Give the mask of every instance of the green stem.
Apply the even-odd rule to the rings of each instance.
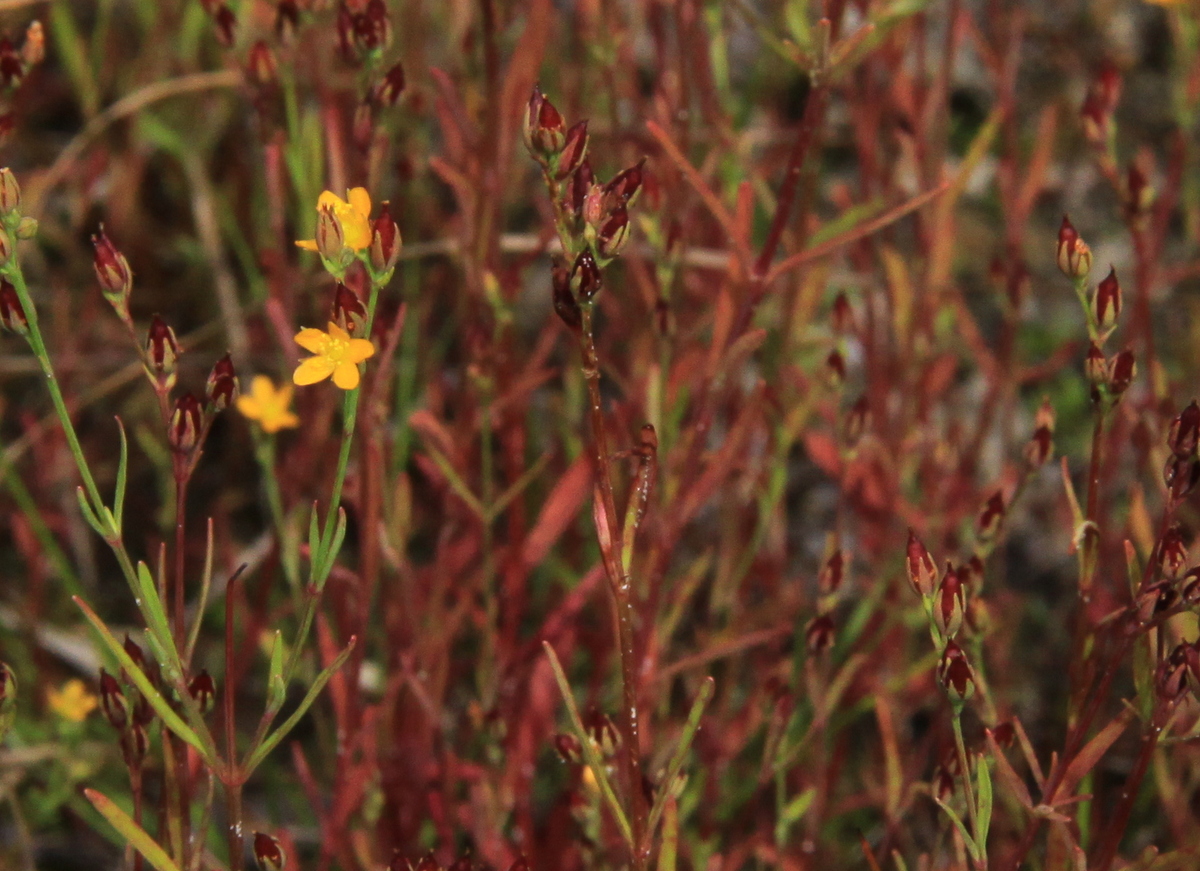
[[[981,843],[977,804],[973,786],[970,767],[963,737],[961,722],[961,705],[954,705],[954,712],[952,718],[952,724],[963,783],[968,814],[972,834],[981,857],[978,863],[979,867],[986,869],[987,863],[986,844]]]

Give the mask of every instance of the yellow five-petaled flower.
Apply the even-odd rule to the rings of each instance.
[[[316,355],[305,360],[299,365],[293,376],[294,384],[302,386],[313,384],[332,376],[335,385],[344,390],[353,390],[358,386],[360,379],[358,364],[372,356],[375,350],[373,344],[367,339],[351,338],[347,332],[335,323],[329,322],[327,332],[312,328],[303,329],[295,337],[295,341],[302,347]]]
[[[345,247],[357,252],[369,247],[372,240],[372,230],[370,221],[371,203],[369,194],[365,188],[355,187],[348,191],[346,200],[327,190],[321,193],[318,200],[317,209],[318,213],[328,209],[341,225]],[[307,250],[320,251],[316,239],[296,241],[296,245]]]
[[[82,680],[74,678],[65,682],[60,689],[49,687],[46,691],[47,701],[51,709],[62,718],[71,722],[82,722],[98,705],[98,698],[89,691]]]
[[[300,420],[290,409],[292,386],[286,383],[277,389],[271,379],[264,375],[257,375],[252,380],[249,393],[244,393],[237,398],[236,406],[243,416],[258,423],[264,432],[271,434],[283,429],[297,427]]]

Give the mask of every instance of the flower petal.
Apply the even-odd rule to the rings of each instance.
[[[370,341],[365,339],[351,339],[344,357],[345,359],[357,364],[371,357],[375,352],[374,344]]]
[[[360,379],[360,375],[357,365],[347,360],[337,365],[333,375],[333,380],[336,386],[344,390],[353,390],[359,385]]]
[[[329,190],[325,190],[319,195],[317,206],[317,210],[319,211],[325,208],[332,208],[336,209],[339,206],[345,207],[346,203],[336,194]]]
[[[320,252],[315,240],[298,240],[294,242],[296,246],[303,249],[315,252]]]
[[[349,335],[344,329],[334,322],[331,321],[327,323],[329,339],[338,342],[345,342],[349,340]]]
[[[259,420],[263,414],[262,407],[259,401],[254,397],[250,395],[242,394],[236,398],[236,407],[241,414],[248,419],[253,420]]]
[[[362,187],[356,187],[348,190],[348,203],[354,210],[365,218],[369,218],[372,206],[370,197],[368,191]]]
[[[334,372],[335,364],[328,357],[316,356],[303,361],[297,368],[293,375],[293,381],[296,385],[303,386],[311,385],[327,378]]]
[[[296,428],[299,424],[299,418],[292,412],[286,410],[262,421],[262,427],[265,433],[275,433],[282,429],[289,428]]]
[[[302,348],[315,354],[321,354],[327,349],[330,337],[318,329],[314,328],[305,328],[295,335],[294,339]]]
[[[273,382],[268,376],[259,374],[254,376],[251,382],[249,393],[257,403],[266,404],[270,402],[276,394]]]

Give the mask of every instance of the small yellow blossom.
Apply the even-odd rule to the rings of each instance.
[[[311,327],[303,329],[295,337],[295,341],[302,347],[316,355],[303,361],[293,375],[294,384],[302,386],[313,384],[331,376],[336,386],[344,390],[353,390],[358,386],[360,379],[358,364],[372,356],[376,350],[368,339],[351,338],[348,333],[335,323],[328,322],[328,333]]]
[[[257,422],[265,433],[275,433],[282,429],[296,427],[299,423],[298,417],[289,409],[293,390],[291,385],[286,384],[277,389],[271,379],[264,375],[257,375],[252,379],[249,394],[244,393],[237,398],[236,405],[240,413],[247,418]]]
[[[59,689],[51,687],[47,689],[47,701],[51,709],[63,719],[77,723],[82,722],[98,705],[98,698],[89,691],[81,679],[70,679]]]
[[[370,197],[365,188],[358,187],[348,190],[346,201],[327,189],[318,198],[317,212],[330,208],[342,228],[345,246],[354,251],[360,251],[369,247],[372,240],[372,230],[370,221],[371,205]],[[309,251],[319,251],[316,239],[296,241],[296,245]]]

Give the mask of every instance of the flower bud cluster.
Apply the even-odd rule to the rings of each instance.
[[[375,63],[383,52],[391,45],[393,34],[386,3],[382,0],[369,0],[365,3],[351,3],[344,0],[339,5],[337,16],[337,27],[339,51],[345,61],[355,66]]]

